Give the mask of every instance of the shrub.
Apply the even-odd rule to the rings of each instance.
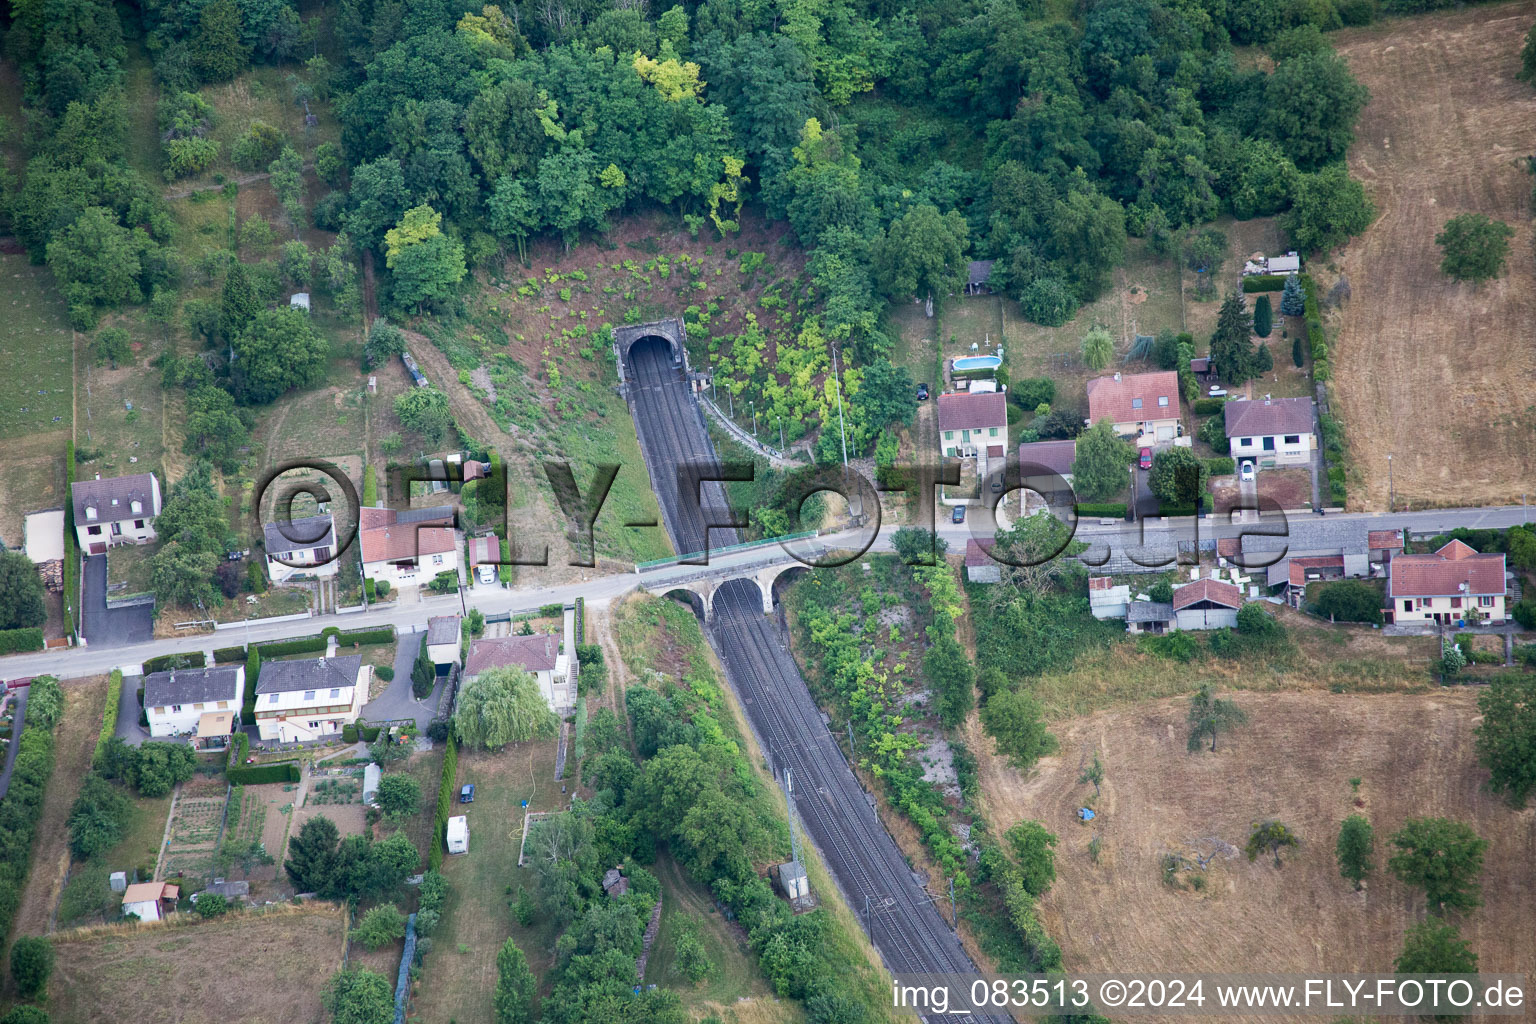
[[[392,666],[386,665],[375,668],[375,674],[382,680],[386,682],[392,681],[394,677],[394,670]]]
[[[1382,596],[1379,590],[1365,582],[1345,580],[1326,584],[1321,587],[1312,609],[1318,614],[1336,621],[1362,622],[1378,624],[1382,622]]]
[[[265,764],[232,766],[225,773],[230,784],[241,785],[251,785],[275,783],[298,783],[302,775],[297,761],[286,761]]]
[[[231,150],[231,160],[240,169],[250,171],[265,170],[288,142],[280,130],[257,119],[233,144]]]
[[[1204,464],[1211,475],[1227,475],[1235,472],[1235,460],[1230,457],[1218,457],[1204,460]]]
[[[11,949],[10,962],[12,977],[21,996],[28,999],[36,998],[44,993],[54,965],[54,951],[51,943],[46,937],[24,936],[16,940]]]
[[[133,805],[124,793],[100,775],[93,773],[86,777],[79,793],[72,806],[68,822],[70,850],[77,859],[85,860],[104,852],[120,842],[133,813]]]
[[[390,774],[384,776],[380,782],[377,796],[379,805],[387,816],[397,820],[416,813],[420,808],[421,791],[419,783],[412,776],[403,774]]]
[[[1226,399],[1218,397],[1197,398],[1192,404],[1193,411],[1198,415],[1209,415],[1222,412]]]
[[[1190,662],[1200,655],[1200,647],[1198,642],[1190,633],[1180,630],[1160,635],[1143,635],[1137,645],[1147,653],[1179,662]]]
[[[1127,510],[1126,503],[1079,503],[1076,507],[1078,516],[1084,518],[1124,518]]]
[[[1254,275],[1243,278],[1243,293],[1259,293],[1283,290],[1285,283],[1286,275]]]
[[[393,904],[383,904],[369,910],[353,933],[353,937],[371,951],[404,937],[406,925],[406,919]]]
[[[382,599],[387,597],[391,590],[391,585],[389,581],[385,580],[377,580],[375,583],[375,589],[378,597]]]
[[[229,902],[224,896],[214,893],[203,893],[194,905],[195,912],[204,919],[209,919],[223,915],[231,909]]]

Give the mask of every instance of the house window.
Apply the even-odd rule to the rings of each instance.
[[[1451,608],[1462,608],[1462,599],[1459,597],[1453,597],[1451,600]]]
[[[1166,408],[1169,404],[1169,401],[1167,396],[1159,396],[1158,401],[1159,408],[1160,407]]]
[[[193,711],[200,712],[204,710],[204,702],[196,702],[193,707]]]
[[[227,710],[229,706],[229,701],[217,701],[217,710]]]
[[[304,693],[303,700],[307,702],[315,700],[316,691],[305,691]]]
[[[160,706],[153,709],[155,714],[159,715],[163,715],[166,710],[164,706]]]
[[[1132,401],[1132,409],[1138,409],[1142,408],[1143,403],[1141,398],[1134,398]]]
[[[1286,435],[1283,442],[1287,445],[1300,445],[1300,435]]]
[[[115,522],[111,524],[111,532],[113,536],[121,536],[122,532],[122,526],[120,522]]]
[[[1414,612],[1414,603],[1411,599],[1403,601],[1403,612]]]
[[[961,434],[962,434],[961,441],[969,441],[971,432],[969,428],[965,429],[962,429]]]
[[[953,436],[954,432],[951,430],[945,430],[944,433],[944,440],[953,440]]]
[[[329,560],[331,556],[331,549],[325,545],[314,549],[314,558],[316,562],[325,562]]]
[[[182,712],[182,706],[178,704],[171,706],[171,712],[174,714]]]
[[[330,699],[339,699],[341,692],[340,688],[334,688],[330,690],[329,695]]]
[[[1491,596],[1480,596],[1478,599],[1478,603],[1479,607],[1493,607],[1495,604],[1495,598]]]
[[[1239,440],[1239,446],[1244,448],[1251,447],[1254,439],[1251,437],[1244,437]]]
[[[136,530],[143,530],[145,525],[144,520],[140,519],[134,521],[134,526]]]
[[[101,533],[101,526],[89,526],[87,532],[89,536],[99,536]]]
[[[434,555],[433,560],[434,566],[439,566],[443,564],[444,560],[444,556],[440,555]]]
[[[279,703],[280,699],[280,694],[275,693],[269,696],[269,704],[275,704]]]
[[[989,436],[994,437],[998,436],[998,428],[994,427],[989,429]]]
[[[1271,435],[1263,437],[1263,450],[1267,451],[1271,451],[1275,450],[1275,437]]]
[[[320,722],[315,721],[311,721],[306,724],[310,730],[318,730]]]

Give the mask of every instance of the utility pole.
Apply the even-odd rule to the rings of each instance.
[[[954,879],[952,875],[948,880],[949,898],[951,905],[951,917],[952,931],[957,931],[957,914],[954,891]]]
[[[785,438],[783,426],[782,416],[779,416],[779,422],[781,441],[780,452],[783,453],[785,449]]]
[[[753,432],[754,440],[757,440],[758,436],[758,423],[755,408],[755,400],[750,400],[749,404],[751,408],[753,420]]]
[[[1392,453],[1388,453],[1387,457],[1389,473],[1389,512],[1395,511],[1395,490],[1393,485],[1392,472],[1392,463],[1393,457]]]
[[[842,446],[842,457],[846,472],[848,466],[848,460],[846,446],[846,433],[843,414],[841,395],[840,376],[838,368],[838,350],[835,345],[833,350],[834,364],[834,377],[838,407],[839,422]]]

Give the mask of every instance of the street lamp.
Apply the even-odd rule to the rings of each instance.
[[[1387,457],[1389,473],[1389,512],[1395,511],[1395,492],[1393,484],[1392,469],[1392,463],[1393,457],[1392,453],[1388,453]]]

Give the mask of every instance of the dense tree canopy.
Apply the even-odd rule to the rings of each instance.
[[[1502,274],[1508,253],[1508,242],[1515,232],[1509,225],[1478,213],[1465,213],[1451,218],[1434,240],[1443,252],[1441,271],[1456,280],[1480,283]]]
[[[46,621],[43,584],[36,567],[24,553],[15,551],[0,551],[0,630],[40,626]]]
[[[315,386],[323,377],[329,344],[317,333],[307,313],[290,307],[258,312],[248,326],[236,336],[232,345],[234,358],[231,371],[237,397],[249,404],[267,404],[290,390]]]
[[[486,670],[461,686],[454,718],[454,726],[460,742],[472,747],[498,749],[508,744],[554,733],[555,721],[532,673],[514,666]]]

